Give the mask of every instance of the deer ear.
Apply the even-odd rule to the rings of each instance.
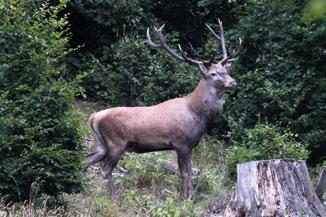
[[[203,64],[205,63],[200,63],[198,64],[200,69],[203,73],[205,75],[206,75],[208,71],[208,67]]]

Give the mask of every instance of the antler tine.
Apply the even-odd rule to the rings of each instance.
[[[219,40],[221,40],[220,36],[217,35],[211,27],[207,24],[205,24],[206,26],[212,33],[215,37],[216,38]]]
[[[205,24],[207,27],[209,29],[216,39],[221,41],[221,45],[223,54],[223,58],[220,62],[222,63],[226,61],[228,58],[228,56],[225,43],[224,33],[223,26],[223,25],[219,18],[218,20],[220,29],[220,36],[214,32],[214,30],[207,24]]]
[[[158,31],[162,32],[162,31],[165,26],[165,24],[164,24],[159,28],[158,29],[154,26],[155,31],[158,32]]]
[[[189,47],[190,51],[196,55],[199,53],[194,49],[194,48],[192,44],[186,39],[185,39]]]
[[[154,48],[161,48],[168,52],[170,55],[180,61],[186,62],[197,65],[203,63],[202,61],[195,60],[191,58],[187,57],[182,53],[181,56],[178,54],[166,44],[164,37],[162,33],[163,29],[165,25],[163,25],[159,28],[154,27],[155,31],[160,42],[160,44],[159,45],[152,42],[148,36],[149,36],[149,30],[147,30],[148,34],[147,35],[148,40],[147,41],[150,46]]]
[[[183,61],[185,61],[185,59],[181,56],[176,53],[166,44],[164,37],[162,34],[162,31],[164,27],[164,25],[162,25],[159,29],[155,28],[156,33],[160,42],[162,48],[165,50],[172,56],[178,60]]]
[[[242,45],[242,40],[243,39],[239,38],[239,45],[237,49],[233,51],[233,53],[226,58],[221,60],[221,64],[223,64],[227,62],[232,62],[238,59],[239,58],[232,58],[235,56],[239,53],[241,45]]]
[[[181,45],[179,44],[178,43],[178,47],[181,53],[181,55],[186,61],[187,59],[186,55],[185,55],[183,50],[182,49]]]
[[[205,24],[215,37],[217,39],[221,41],[221,45],[223,54],[223,58],[220,62],[221,64],[225,64],[227,62],[231,62],[237,60],[237,58],[232,58],[239,53],[239,49],[242,43],[241,38],[239,38],[240,44],[239,48],[236,50],[230,55],[228,55],[226,47],[226,43],[225,41],[223,25],[220,19],[218,19],[218,21],[220,29],[220,36],[217,35],[209,25]]]
[[[158,44],[153,43],[150,36],[149,29],[150,28],[147,28],[146,37],[147,35],[147,40],[145,42],[152,48],[161,48],[162,46]]]
[[[180,44],[178,44],[178,47],[181,53],[181,55],[186,61],[190,63],[194,63],[199,64],[204,63],[208,64],[206,63],[211,63],[211,61],[205,60],[199,60],[201,61],[195,60],[186,56],[185,53],[182,48]]]
[[[178,46],[181,53],[181,55],[186,62],[194,64],[198,64],[202,63],[202,61],[198,61],[190,58],[186,56],[182,49],[181,45],[179,43]]]
[[[223,25],[221,21],[220,20],[219,18],[218,20],[220,28],[221,35],[220,37],[221,43],[223,54],[223,60],[228,58],[228,56],[226,48],[224,34]]]

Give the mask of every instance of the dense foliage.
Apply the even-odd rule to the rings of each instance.
[[[0,96],[1,107],[0,112],[0,194],[8,195],[7,199],[20,200],[28,199],[33,194],[43,192],[55,196],[61,192],[77,192],[81,187],[81,175],[82,155],[79,136],[76,126],[76,120],[70,111],[71,105],[75,94],[76,84],[63,80],[62,75],[66,69],[63,59],[68,51],[66,47],[68,38],[64,36],[65,32],[66,20],[57,16],[63,5],[52,7],[42,5],[36,1],[10,0],[12,1],[1,1],[0,6]]]
[[[309,22],[305,21],[302,15],[305,3],[301,2],[295,3],[288,1],[283,2],[273,1],[269,3],[263,1],[248,9],[248,14],[241,18],[233,34],[244,37],[245,42],[240,58],[233,71],[239,84],[236,92],[232,94],[227,102],[228,109],[226,113],[236,120],[242,118],[241,123],[245,129],[254,126],[259,119],[279,124],[284,128],[290,128],[293,133],[298,134],[298,140],[307,145],[312,152],[311,162],[316,163],[325,156],[326,148],[323,144],[326,140],[325,123],[325,103],[326,99],[325,90],[325,47],[326,27],[325,23],[318,20]],[[233,139],[245,142],[247,135],[242,135]]]
[[[130,105],[141,104],[144,102],[151,104],[173,97],[183,95],[188,92],[193,88],[194,80],[198,80],[198,73],[196,69],[185,64],[177,64],[176,61],[163,53],[153,52],[147,48],[139,38],[125,37],[112,45],[109,52],[99,60],[93,55],[87,57],[92,60],[92,64],[87,67],[92,71],[86,75],[83,81],[83,84],[90,99],[101,99],[110,102],[110,105]],[[75,63],[70,67],[78,70],[79,64]],[[103,62],[110,61],[110,65],[103,65]]]

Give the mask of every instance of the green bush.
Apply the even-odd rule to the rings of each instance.
[[[295,141],[295,135],[287,131],[280,131],[278,127],[270,124],[264,124],[258,123],[253,129],[249,129],[245,130],[244,140],[243,143],[234,146],[227,149],[227,160],[228,168],[232,177],[235,173],[236,164],[254,160],[264,160],[280,158],[289,158],[300,159],[300,160],[308,158],[309,153],[303,145]]]
[[[306,22],[303,16],[307,1],[284,1],[274,0],[272,1],[257,1],[248,8],[246,15],[241,17],[236,28],[228,32],[233,40],[241,36],[244,42],[241,51],[239,60],[234,65],[232,72],[238,84],[235,92],[227,96],[225,108],[226,116],[230,116],[237,120],[243,118],[243,129],[251,128],[261,119],[266,120],[270,123],[279,123],[283,129],[289,128],[293,133],[298,134],[297,140],[308,145],[311,155],[308,162],[315,164],[322,160],[325,149],[325,114],[325,66],[324,62],[325,34],[325,23],[318,19]],[[235,140],[241,143],[243,139]]]
[[[170,98],[181,96],[191,91],[201,76],[200,72],[197,68],[178,62],[162,51],[152,50],[143,43],[143,39],[132,37],[124,37],[110,47],[102,47],[100,53],[106,54],[101,58],[97,59],[91,56],[95,65],[86,67],[88,71],[92,71],[84,79],[83,83],[90,100],[99,98],[111,105],[134,105],[142,102],[146,104],[154,104]],[[83,71],[84,65],[77,66],[77,70]]]
[[[9,196],[9,200],[26,200],[33,192],[32,183],[40,184],[39,193],[45,193],[56,196],[61,192],[75,192],[80,190],[82,182],[81,171],[83,155],[79,144],[80,138],[76,126],[77,120],[71,115],[70,106],[73,101],[76,90],[76,84],[72,82],[69,83],[63,80],[62,75],[66,70],[63,58],[68,51],[66,47],[69,38],[64,36],[65,32],[66,20],[57,16],[60,11],[64,6],[64,2],[54,7],[34,1],[11,0],[13,1],[1,1],[0,6],[0,96],[0,154],[1,158],[0,165],[0,194]]]

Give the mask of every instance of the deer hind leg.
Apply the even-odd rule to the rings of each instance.
[[[93,131],[93,135],[95,142],[94,144],[95,150],[90,153],[86,155],[87,167],[86,165],[85,170],[86,172],[87,168],[103,160],[104,160],[105,157],[107,153],[107,148],[105,142],[101,136],[100,132],[94,128],[93,123],[91,123],[91,126]]]
[[[118,146],[113,144],[113,146],[111,146],[112,144],[112,142],[109,146],[108,152],[105,158],[102,162],[101,167],[101,174],[105,180],[106,178],[109,191],[109,195],[110,199],[114,194],[115,192],[115,188],[113,184],[112,177],[112,173],[114,169],[118,163],[124,151],[123,146]]]
[[[86,171],[90,166],[95,164],[103,160],[105,157],[107,151],[106,150],[101,144],[95,144],[95,151],[92,152],[86,155],[87,165],[85,168]]]

